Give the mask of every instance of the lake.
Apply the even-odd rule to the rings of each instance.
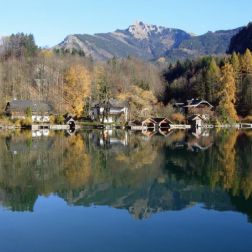
[[[181,251],[252,251],[252,131],[210,131],[192,132],[180,131],[136,133],[118,130],[112,131],[87,130],[74,133],[45,131],[36,132],[26,131],[9,132],[5,131],[0,132],[0,251],[6,252],[19,251],[54,251]]]

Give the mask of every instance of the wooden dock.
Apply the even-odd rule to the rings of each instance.
[[[47,129],[54,130],[67,130],[71,127],[70,126],[65,124],[66,125],[54,124],[33,124],[31,128],[33,130]]]
[[[191,127],[191,125],[181,124],[170,124],[170,129],[190,129]]]
[[[226,124],[214,125],[214,127],[219,128],[229,128],[244,129],[252,129],[252,124],[250,123],[238,123],[234,124]]]

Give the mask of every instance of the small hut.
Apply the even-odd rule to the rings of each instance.
[[[142,127],[149,128],[149,129],[158,130],[160,128],[168,128],[166,129],[170,128],[170,124],[172,123],[169,119],[165,118],[149,118],[145,120],[142,123]]]
[[[169,119],[165,118],[163,120],[159,122],[159,128],[164,129],[169,129],[170,128],[170,124],[172,124],[172,123]]]
[[[131,120],[133,121],[129,121],[128,126],[131,130],[142,130],[142,125],[141,121],[137,120]]]
[[[71,116],[69,116],[65,118],[65,124],[69,125],[70,130],[75,130],[76,126],[76,123],[73,117]]]
[[[204,118],[200,115],[193,115],[188,118],[188,122],[191,126],[191,128],[197,129],[203,126],[204,122]]]

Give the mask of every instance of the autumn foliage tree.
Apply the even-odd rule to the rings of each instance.
[[[217,89],[219,81],[220,75],[220,69],[216,62],[217,61],[213,58],[211,58],[211,60],[206,72],[205,76],[206,80],[205,90],[206,96],[206,98],[210,103],[215,104],[217,99]]]
[[[90,95],[91,83],[91,79],[90,75],[88,71],[84,66],[80,65],[74,65],[67,69],[64,74],[64,100],[67,105],[69,112],[73,113],[78,116],[82,116],[81,115],[83,111],[84,103],[84,99]]]
[[[137,86],[132,86],[130,90],[127,92],[119,94],[117,97],[119,100],[128,101],[130,106],[130,114],[132,119],[141,119],[146,118],[150,116],[154,116],[155,112],[154,108],[157,103],[157,99],[156,98],[152,92],[148,90],[145,90]]]
[[[245,53],[242,58],[241,63],[243,72],[246,73],[252,73],[252,54],[248,48],[245,52]]]
[[[235,107],[236,97],[236,87],[235,82],[234,71],[232,66],[230,63],[226,63],[222,68],[221,70],[221,74],[219,90],[218,94],[219,100],[219,104],[217,109],[222,118],[223,119],[227,120],[231,119],[231,120],[235,121],[238,119],[237,114]]]

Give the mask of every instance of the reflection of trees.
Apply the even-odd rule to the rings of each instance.
[[[249,198],[251,196],[252,192],[252,132],[248,131],[243,134],[238,138],[236,151],[237,155],[237,168],[238,170],[237,179],[240,189],[245,197],[245,198]],[[236,195],[238,195],[239,191],[238,191]]]
[[[46,195],[64,189],[68,184],[70,188],[75,188],[85,183],[89,175],[90,171],[89,157],[85,150],[84,142],[81,136],[65,137],[61,133],[48,137],[38,138],[31,138],[31,132],[23,134],[18,134],[6,136],[1,134],[0,139],[1,148],[0,151],[0,183],[1,187],[6,193],[5,203],[15,209],[32,210],[32,206],[39,194]],[[20,203],[20,207],[16,206]]]
[[[238,134],[238,132],[221,132],[213,134],[210,138],[197,139],[192,135],[185,135],[185,131],[176,131],[166,137],[157,135],[148,139],[140,134],[128,134],[125,142],[125,132],[118,131],[105,139],[101,131],[90,131],[67,137],[62,133],[53,134],[48,137],[32,138],[30,133],[0,134],[0,200],[7,206],[14,210],[32,210],[38,195],[57,194],[71,204],[82,205],[96,204],[128,209],[131,214],[137,218],[145,218],[158,211],[171,210],[178,210],[192,205],[192,202],[204,202],[206,208],[222,210],[238,209],[252,216],[245,205],[251,201],[252,182],[252,138],[250,134]],[[192,151],[188,146],[208,145],[214,138],[214,145],[203,151],[196,149]]]
[[[126,165],[131,169],[134,169],[141,168],[146,165],[151,165],[156,160],[158,152],[158,148],[149,141],[141,141],[141,139],[137,138],[133,138],[130,144],[131,146],[131,151],[129,156],[129,153],[121,152],[116,154],[115,159],[117,161]]]
[[[231,132],[226,136],[222,138],[224,138],[219,146],[220,160],[220,164],[219,164],[221,169],[220,171],[220,175],[222,178],[222,182],[223,186],[225,189],[229,189],[234,188],[235,184],[236,172],[236,159],[235,161],[236,155],[235,146],[238,134],[238,131],[233,131],[235,132]]]
[[[72,187],[78,187],[86,183],[88,180],[90,176],[91,171],[90,162],[90,158],[88,154],[85,149],[85,145],[83,140],[81,136],[80,135],[76,135],[66,139],[68,142],[68,147],[65,149],[64,154],[64,159],[63,163],[64,169],[64,175],[71,186]]]
[[[252,152],[251,148],[252,142],[250,138],[244,134],[239,135],[239,131],[225,131],[227,132],[220,131],[215,137],[215,142],[213,146],[206,151],[190,153],[184,148],[179,150],[175,150],[168,148],[166,151],[166,157],[171,163],[177,167],[173,169],[178,178],[189,177],[194,177],[201,183],[209,185],[214,188],[219,186],[228,191],[232,192],[233,195],[237,195],[241,192],[243,193],[244,197],[249,198],[252,192],[252,187],[250,182],[251,174]]]

